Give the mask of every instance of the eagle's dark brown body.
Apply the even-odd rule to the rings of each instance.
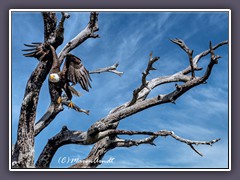
[[[67,54],[64,65],[62,71],[60,69],[60,64],[54,47],[47,43],[35,43],[31,45],[26,45],[29,47],[33,47],[33,49],[28,49],[25,51],[33,51],[24,55],[28,57],[34,57],[40,60],[40,62],[43,58],[43,57],[48,55],[51,54],[53,62],[52,67],[50,72],[49,83],[49,88],[52,102],[56,102],[57,101],[59,97],[61,97],[63,90],[64,90],[69,100],[73,99],[72,98],[72,94],[78,95],[79,94],[72,86],[78,83],[79,83],[84,90],[89,91],[89,88],[91,88],[90,82],[91,80],[89,73],[84,66],[81,61],[81,59],[71,54]],[[58,77],[55,80],[54,77]]]

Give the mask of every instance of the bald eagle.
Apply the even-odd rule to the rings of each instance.
[[[81,59],[73,55],[68,53],[66,56],[65,62],[61,72],[60,68],[60,64],[55,50],[54,47],[47,43],[34,43],[30,45],[24,44],[29,47],[34,47],[31,49],[27,49],[23,51],[31,51],[30,53],[24,54],[24,56],[29,57],[34,57],[40,60],[40,61],[44,60],[45,57],[50,56],[51,56],[53,63],[52,62],[52,67],[50,71],[48,81],[49,79],[49,86],[51,98],[51,100],[55,103],[61,104],[61,99],[62,91],[64,90],[69,101],[70,99],[71,102],[72,97],[72,95],[81,96],[79,95],[81,94],[72,87],[78,83],[79,83],[82,88],[86,91],[89,91],[89,88],[91,88],[91,83],[90,85],[91,78],[88,71],[84,66],[82,63]],[[73,107],[73,103],[69,102],[69,107]]]

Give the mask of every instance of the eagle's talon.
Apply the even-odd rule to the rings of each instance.
[[[61,97],[58,97],[57,102],[59,104],[61,104],[62,100]]]
[[[73,108],[74,105],[71,101],[68,105],[68,107]]]

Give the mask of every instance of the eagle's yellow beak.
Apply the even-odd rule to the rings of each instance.
[[[50,79],[53,80],[54,80],[54,75],[50,74]]]

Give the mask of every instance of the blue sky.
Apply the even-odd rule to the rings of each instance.
[[[228,39],[228,12],[99,12],[99,39],[89,39],[71,53],[81,58],[88,71],[111,65],[116,62],[120,63],[118,70],[125,72],[122,77],[109,73],[91,75],[92,79],[92,88],[89,93],[85,92],[78,87],[83,95],[79,98],[73,98],[73,102],[82,108],[91,110],[89,116],[79,113],[67,108],[37,137],[35,143],[36,149],[35,153],[37,158],[41,152],[48,139],[60,131],[62,126],[66,125],[70,130],[87,130],[92,123],[107,115],[110,110],[130,100],[134,89],[141,84],[141,73],[146,67],[151,50],[154,56],[160,56],[160,60],[153,66],[158,69],[148,76],[148,80],[163,75],[172,74],[188,66],[188,59],[186,54],[177,46],[169,41],[169,38],[181,38],[193,50],[195,55],[209,48],[209,40],[215,44]],[[107,153],[104,159],[115,158],[111,164],[102,164],[99,168],[221,168],[228,168],[228,46],[222,46],[215,52],[223,57],[215,67],[206,85],[201,85],[191,90],[177,100],[176,105],[167,104],[151,108],[134,115],[121,121],[118,129],[157,131],[163,129],[171,130],[182,137],[194,140],[211,140],[217,138],[223,139],[212,146],[200,146],[196,147],[205,155],[201,157],[186,145],[169,137],[165,138],[160,137],[154,141],[157,146],[143,145],[136,147],[115,149]],[[15,142],[20,108],[26,83],[31,73],[37,65],[37,59],[24,57],[21,50],[25,48],[24,43],[43,42],[43,23],[41,14],[37,12],[12,12],[12,141]],[[58,53],[61,48],[85,27],[89,19],[89,12],[70,12],[71,17],[65,22],[65,37],[63,45],[58,48]],[[58,150],[51,164],[52,168],[63,168],[72,165],[65,163],[59,163],[58,159],[62,157],[79,158],[85,158],[89,152],[92,146],[67,145]],[[37,113],[37,120],[45,113],[50,101],[47,80],[42,87]],[[156,88],[149,97],[170,92],[175,88],[173,83]],[[199,66],[206,68],[209,61],[209,55],[200,61]],[[123,138],[136,138],[125,136]],[[202,75],[199,71],[196,75]]]

